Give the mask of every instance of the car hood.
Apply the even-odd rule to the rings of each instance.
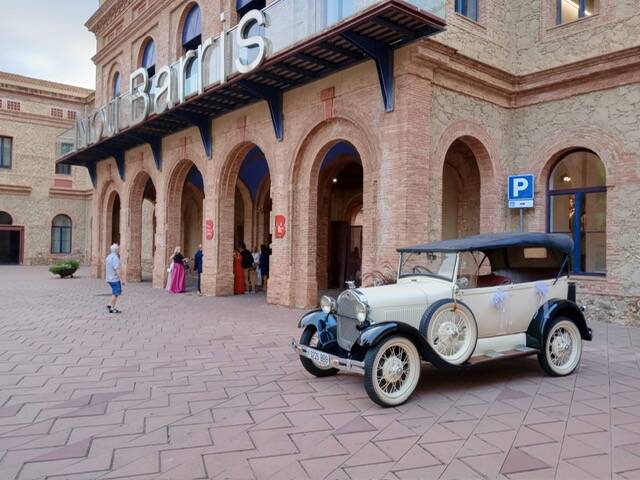
[[[424,306],[440,298],[449,298],[451,295],[451,284],[446,282],[436,281],[430,281],[428,282],[404,282],[396,284],[373,287],[359,288],[358,292],[365,297],[367,303],[371,311],[380,308],[399,308],[420,305]]]

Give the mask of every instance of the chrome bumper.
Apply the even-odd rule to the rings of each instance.
[[[330,367],[341,370],[352,371],[364,375],[365,369],[364,362],[349,359],[321,352],[328,355],[330,359]],[[308,354],[309,351],[315,351],[320,352],[320,351],[304,345],[299,344],[293,337],[291,340],[291,346],[299,355],[311,358]]]

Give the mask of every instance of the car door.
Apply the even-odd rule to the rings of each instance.
[[[508,285],[479,286],[479,279],[491,272],[491,266],[484,254],[477,252],[461,252],[459,255],[457,273],[457,291],[456,298],[467,305],[473,313],[477,324],[479,338],[483,338],[507,334],[513,330],[510,320],[510,305],[507,301],[508,295]]]

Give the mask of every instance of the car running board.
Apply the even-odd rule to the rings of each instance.
[[[466,364],[469,365],[475,365],[495,360],[518,357],[527,356],[537,354],[540,350],[524,346],[518,346],[510,350],[499,352],[491,351],[479,356],[471,357]]]

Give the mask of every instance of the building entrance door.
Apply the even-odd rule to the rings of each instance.
[[[22,227],[10,227],[0,226],[0,265],[17,265],[22,263],[23,229]]]

